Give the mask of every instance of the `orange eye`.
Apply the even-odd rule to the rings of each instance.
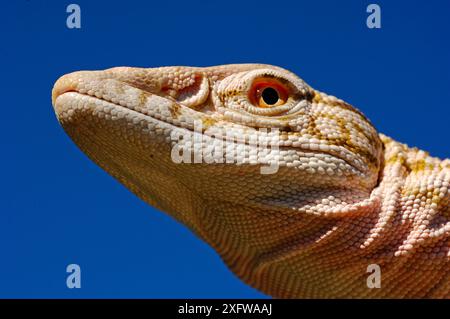
[[[281,84],[276,81],[264,80],[255,83],[250,91],[250,99],[254,105],[264,108],[269,108],[282,105],[287,102],[288,94],[286,88]]]

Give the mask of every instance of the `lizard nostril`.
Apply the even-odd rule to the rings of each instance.
[[[197,75],[193,84],[180,90],[178,94],[177,100],[184,105],[190,107],[194,107],[203,104],[209,96],[209,82],[207,77],[201,75]]]

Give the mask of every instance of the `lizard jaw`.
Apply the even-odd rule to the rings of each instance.
[[[183,129],[193,132],[197,130],[196,123],[203,125],[199,133],[210,136],[212,135],[225,137],[228,131],[236,129],[237,144],[248,144],[247,135],[252,134],[261,136],[260,132],[246,126],[236,127],[223,118],[197,111],[176,101],[172,98],[158,95],[113,78],[103,78],[101,71],[81,71],[65,75],[56,81],[52,93],[52,100],[58,120],[65,126],[70,125],[71,116],[74,112],[87,111],[101,114],[105,111],[112,115],[104,114],[113,120],[119,115],[136,113],[140,113],[139,121],[151,123],[158,122],[157,126],[164,123],[168,130],[163,138],[170,136],[170,131],[178,129]],[[300,136],[298,141],[287,145],[282,144],[286,141],[281,140],[277,146],[284,151],[302,152],[307,156],[314,154],[323,154],[338,159],[337,165],[344,164],[356,174],[363,174],[366,168],[344,148],[337,150],[316,149],[310,148],[308,141],[303,142]],[[223,132],[217,132],[220,128]],[[138,117],[134,116],[136,122]]]

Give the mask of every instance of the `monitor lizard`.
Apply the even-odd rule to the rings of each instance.
[[[147,203],[173,216],[214,248],[231,270],[246,283],[269,295],[280,298],[450,298],[449,245],[450,221],[450,159],[440,160],[417,148],[411,148],[380,133],[358,109],[335,97],[315,90],[293,73],[280,67],[260,64],[236,64],[210,67],[113,68],[101,71],[80,71],[64,75],[54,84],[52,102],[59,122],[70,137],[87,156]],[[368,278],[376,272],[379,278]]]

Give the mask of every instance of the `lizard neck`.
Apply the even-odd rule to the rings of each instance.
[[[439,210],[448,208],[448,198],[437,203],[437,197],[431,196],[429,202],[438,204],[439,209],[432,210],[431,206],[414,208],[410,202],[411,191],[417,192],[418,185],[431,176],[444,180],[449,174],[449,163],[430,158],[426,153],[416,150],[382,136],[385,147],[384,162],[378,185],[366,195],[362,194],[352,202],[331,213],[315,214],[310,211],[311,205],[289,209],[282,207],[248,206],[227,202],[202,200],[204,206],[196,211],[198,231],[201,237],[214,247],[236,275],[249,284],[275,297],[304,296],[320,298],[361,296],[377,297],[380,290],[367,289],[367,267],[372,264],[383,266],[384,283],[391,286],[398,285],[413,286],[419,290],[410,294],[423,294],[422,290],[434,284],[436,280],[416,285],[412,284],[432,275],[433,266],[446,267],[445,258],[439,263],[430,251],[445,233],[445,227],[449,227],[448,221],[434,218]],[[421,261],[421,269],[416,271],[404,282],[396,282],[395,278],[402,267],[412,267],[407,263],[413,255]],[[430,232],[424,237],[423,227],[429,228]],[[341,193],[344,198],[349,194],[344,188]],[[352,290],[345,290],[345,286],[352,286]],[[324,192],[323,199],[329,198]],[[424,240],[417,240],[420,235]],[[342,286],[342,291],[335,288]],[[436,294],[443,293],[437,289]]]

